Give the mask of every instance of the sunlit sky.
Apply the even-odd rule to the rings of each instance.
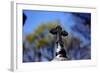
[[[35,29],[36,31],[37,27],[43,23],[53,22],[59,20],[61,24],[60,24],[65,30],[69,31],[70,30],[70,26],[74,24],[73,17],[71,13],[69,12],[70,13],[66,12],[61,12],[47,11],[38,11],[34,10],[36,11],[32,10],[23,10],[24,14],[28,17],[27,18],[25,22],[24,28],[22,29],[24,29],[24,33],[26,34],[33,33]]]

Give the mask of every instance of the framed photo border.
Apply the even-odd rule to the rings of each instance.
[[[23,43],[19,41],[18,38],[18,30],[20,26],[20,24],[18,24],[19,20],[18,17],[19,19],[18,14],[18,5],[28,5],[41,6],[39,7],[44,6],[48,6],[52,8],[52,7],[59,8],[59,7],[61,8],[65,7],[63,8],[70,8],[68,9],[73,8],[85,9],[84,8],[88,9],[93,10],[93,15],[91,17],[91,21],[94,21],[90,23],[93,23],[91,26],[91,34],[91,38],[94,38],[95,40],[95,36],[92,35],[94,33],[95,33],[94,29],[96,28],[93,24],[96,24],[96,8],[94,7],[80,7],[82,6],[78,7],[76,6],[72,6],[62,5],[64,4],[60,5],[56,5],[50,4],[51,5],[46,4],[48,5],[44,4],[37,4],[35,3],[34,5],[34,2],[32,3],[16,2],[11,2],[11,70],[14,71],[18,71],[22,70],[22,71],[26,70],[30,71],[28,70],[36,70],[40,69],[38,70],[48,69],[52,69],[59,68],[57,69],[61,68],[72,67],[77,67],[96,66],[97,62],[96,49],[94,50],[93,48],[94,54],[92,51],[93,55],[93,60],[87,60],[71,61],[67,61],[61,62],[63,61],[59,62],[49,62],[43,63],[45,62],[40,63],[34,62],[33,64],[31,63],[27,63],[26,65],[21,65],[24,64],[18,61],[20,61],[19,58],[18,52],[21,50],[18,50],[19,45],[18,47],[19,42],[21,43]],[[92,49],[95,45],[95,43],[96,41],[91,39],[91,47]],[[28,69],[29,67],[33,67],[33,68]],[[63,66],[66,64],[68,66]],[[22,58],[21,56],[20,60]],[[30,64],[32,65],[30,66],[29,64]],[[92,58],[92,53],[91,56]],[[57,11],[59,11],[58,9]],[[21,28],[20,30],[22,30]],[[44,64],[44,68],[43,66]]]

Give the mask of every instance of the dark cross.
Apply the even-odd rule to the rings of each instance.
[[[57,27],[50,30],[50,34],[51,33],[56,36],[56,43],[57,47],[59,42],[59,45],[60,43],[61,49],[57,54],[56,52],[56,56],[59,54],[61,54],[62,57],[66,57],[66,52],[64,48],[64,44],[62,38],[62,36],[68,36],[68,31],[67,33],[64,29],[63,31],[62,28],[59,24]]]

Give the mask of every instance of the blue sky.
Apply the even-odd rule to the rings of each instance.
[[[34,10],[36,11],[32,10],[23,10],[24,14],[28,17],[27,18],[25,22],[24,28],[22,29],[24,29],[24,33],[26,34],[33,33],[35,29],[36,31],[37,27],[43,23],[53,22],[54,21],[59,20],[61,24],[60,24],[66,31],[66,29],[69,30],[70,26],[73,25],[74,22],[72,18],[73,18],[72,14],[70,13],[65,12],[61,12],[47,11],[38,11]]]
[[[90,27],[91,28],[87,28],[85,24],[88,24],[83,22],[87,22],[85,21],[88,20],[91,22],[91,17],[90,15],[92,14],[84,13],[86,14],[82,13],[79,13],[75,12],[77,13],[72,12],[74,13],[68,12],[60,12],[48,11],[44,11],[28,10],[23,10],[24,14],[28,17],[27,18],[24,25],[23,29],[24,35],[31,34],[29,33],[34,33],[34,29],[35,31],[38,27],[39,26],[43,24],[44,23],[53,22],[59,20],[61,24],[60,24],[63,28],[64,29],[69,33],[71,32],[72,35],[74,35],[74,37],[80,38],[78,39],[82,42],[78,45],[77,46],[81,45],[79,46],[83,49],[81,51],[79,47],[75,49],[75,47],[71,48],[73,49],[70,54],[71,54],[72,59],[81,59],[81,58],[85,59],[86,57],[86,59],[91,57],[90,51],[90,47],[88,51],[88,46],[92,46],[90,45],[91,43],[91,33],[88,31],[92,28]],[[30,55],[32,59],[34,59],[33,55],[33,51],[30,51],[27,55],[26,53],[24,58],[26,62],[26,58],[28,60],[30,57]],[[85,58],[81,57],[82,56],[85,55],[84,57]],[[81,53],[79,52],[80,50],[81,52]],[[85,49],[84,47],[85,45]],[[45,60],[44,58],[43,60]]]

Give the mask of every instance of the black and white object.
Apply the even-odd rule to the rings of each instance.
[[[67,36],[69,34],[65,31],[61,29],[63,28],[59,25],[55,28],[50,30],[50,34],[51,33],[56,36],[55,49],[55,58],[53,60],[61,61],[66,60],[67,60],[66,52],[64,48],[64,42],[62,40],[62,36]]]
[[[61,61],[68,60],[68,58],[67,58],[65,49],[61,48],[60,44],[58,42],[57,46],[58,45],[55,49],[55,59],[54,57],[53,61]]]

